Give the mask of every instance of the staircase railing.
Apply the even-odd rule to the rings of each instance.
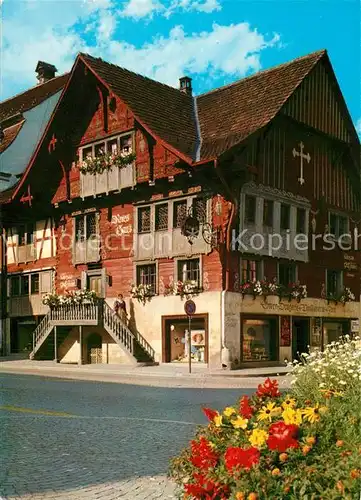
[[[33,352],[43,337],[49,330],[52,326],[50,322],[50,313],[48,313],[37,326],[33,333]]]
[[[140,346],[148,355],[153,361],[155,358],[155,352],[151,345],[147,341],[138,331],[133,332],[123,323],[119,316],[116,315],[111,307],[104,301],[103,314],[103,319],[104,325],[111,329],[117,336],[125,346],[132,355],[134,355],[134,342],[136,341]]]
[[[134,356],[134,342],[135,338],[133,334],[120,319],[109,306],[104,300],[103,314],[103,318],[104,326],[109,328],[116,336],[122,343],[127,350]]]

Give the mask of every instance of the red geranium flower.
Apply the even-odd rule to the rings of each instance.
[[[210,422],[212,422],[214,418],[214,417],[218,415],[218,412],[212,409],[208,408],[202,408],[202,410],[205,415]]]
[[[199,441],[200,442],[192,441],[191,444],[192,455],[190,460],[194,466],[202,470],[207,470],[211,467],[214,467],[217,463],[219,456],[216,452],[213,451],[211,447],[209,442],[202,436]]]
[[[193,476],[196,482],[194,483],[189,483],[185,485],[185,493],[192,496],[197,499],[204,500],[224,500],[228,498],[229,488],[225,485],[221,485],[208,478],[201,474],[194,474]]]
[[[280,393],[278,389],[278,381],[276,380],[271,381],[268,377],[263,384],[258,385],[258,389],[256,393],[256,395],[260,398],[269,396],[270,397],[276,397],[280,396]]]
[[[276,450],[279,452],[284,452],[290,448],[297,448],[299,445],[297,438],[298,426],[294,425],[288,425],[283,422],[276,422],[269,427],[269,437],[267,441],[268,446],[270,450]]]
[[[241,398],[240,405],[240,414],[245,418],[250,419],[252,416],[254,411],[253,407],[250,406],[249,401],[250,401],[248,396],[246,395],[245,395]]]
[[[226,450],[225,456],[225,464],[228,471],[232,471],[234,468],[239,469],[250,469],[254,465],[258,463],[260,458],[260,452],[256,447],[251,447],[246,449],[237,447],[231,447]]]

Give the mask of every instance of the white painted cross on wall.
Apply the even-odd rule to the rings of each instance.
[[[311,158],[309,153],[305,154],[303,151],[304,147],[304,145],[302,142],[298,145],[300,146],[300,151],[296,151],[294,147],[292,152],[294,157],[299,156],[300,158],[300,176],[298,179],[298,183],[299,181],[302,186],[305,182],[303,175],[303,159],[306,159],[308,163],[310,162]]]

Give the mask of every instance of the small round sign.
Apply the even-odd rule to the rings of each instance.
[[[190,300],[188,300],[185,302],[184,309],[185,311],[188,316],[193,316],[191,315],[195,314],[196,309],[196,305],[195,305],[194,301]]]

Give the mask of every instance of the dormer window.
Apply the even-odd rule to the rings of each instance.
[[[80,156],[81,160],[88,158],[96,157],[101,156],[105,154],[111,154],[115,155],[119,154],[125,156],[131,154],[133,150],[133,134],[128,133],[123,135],[111,138],[97,142],[92,145],[86,146],[80,150]]]

